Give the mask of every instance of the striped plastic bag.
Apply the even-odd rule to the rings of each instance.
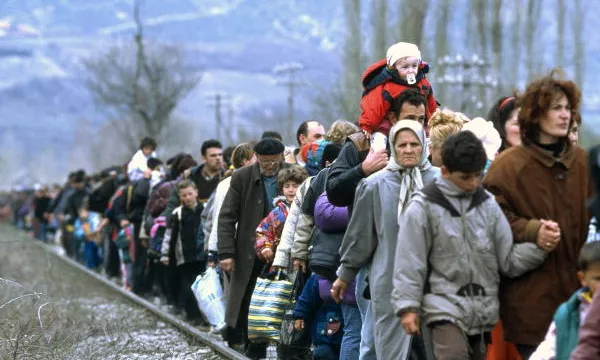
[[[293,285],[281,271],[277,271],[276,273],[265,276],[258,277],[251,299],[248,318],[248,339],[254,343],[259,343],[278,342],[280,338],[280,330],[285,310],[291,300]]]

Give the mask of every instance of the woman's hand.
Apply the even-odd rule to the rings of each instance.
[[[558,245],[560,241],[561,235],[561,231],[559,226],[556,222],[548,220],[540,219],[541,225],[538,231],[537,235],[536,244],[545,251],[550,252],[554,250]]]

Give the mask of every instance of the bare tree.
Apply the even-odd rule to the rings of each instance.
[[[534,69],[538,69],[541,61],[541,56],[538,56],[536,42],[535,40],[540,19],[541,11],[541,5],[539,0],[528,0],[527,7],[525,30],[526,61],[526,68],[528,72],[528,79],[530,80],[537,75]]]
[[[344,87],[341,82],[337,82],[326,88],[316,88],[317,94],[313,100],[313,103],[315,107],[314,112],[318,119],[329,120],[342,118],[351,121],[357,120],[360,114],[360,99],[361,95],[359,92],[358,96],[351,97],[349,94],[355,92],[350,92],[348,88]],[[360,85],[355,86],[360,90]]]
[[[559,67],[564,67],[565,38],[565,27],[566,17],[565,0],[556,0],[557,8],[557,50],[556,65]],[[575,20],[580,22],[580,19]]]
[[[361,0],[349,0],[344,3],[344,11],[347,29],[346,36],[344,43],[343,62],[344,66],[338,81],[326,88],[315,87],[317,94],[314,98],[313,103],[315,107],[315,111],[321,119],[332,119],[343,117],[352,121],[358,118],[360,111],[359,103],[362,94],[361,87],[361,76],[365,69],[365,64],[362,47],[361,20],[360,18]]]
[[[504,33],[502,23],[503,4],[503,0],[493,0],[493,7],[491,27],[491,34],[492,48],[494,67],[496,74],[501,74],[502,72],[501,66],[502,62],[503,54],[503,39]],[[502,87],[502,84],[499,85]]]
[[[168,127],[172,125],[172,114],[176,107],[197,85],[201,77],[200,73],[187,66],[184,61],[185,55],[179,46],[161,44],[145,45],[139,0],[134,2],[134,18],[136,23],[135,46],[135,54],[128,44],[113,47],[101,56],[89,59],[84,62],[87,73],[86,85],[97,105],[110,114],[111,122],[120,138],[132,153],[137,149],[141,137],[149,135],[161,140]]]
[[[575,80],[582,91],[583,89],[583,74],[585,67],[585,54],[584,33],[583,35],[585,20],[585,11],[581,0],[574,0],[574,6],[575,8],[573,20],[573,37],[575,50],[574,54]]]
[[[448,30],[451,18],[451,9],[453,5],[453,0],[441,0],[439,5],[435,30],[435,53],[437,58],[440,59],[449,54],[449,43]],[[436,97],[442,95],[442,97],[449,97],[447,93],[447,86],[441,82],[436,84]],[[438,78],[442,78],[445,74],[447,70],[444,62],[440,62],[436,73]]]
[[[360,92],[360,81],[361,75],[365,68],[364,63],[362,44],[361,23],[360,13],[361,5],[361,0],[350,0],[345,3],[344,7],[347,29],[348,29],[344,45],[344,52],[343,56],[345,67],[344,71],[345,77],[344,85],[351,89],[358,89]]]
[[[372,0],[372,13],[371,17],[373,32],[372,53],[370,58],[374,61],[381,59],[385,54],[388,45],[387,40],[387,15],[388,11],[387,6],[387,0]]]
[[[511,45],[512,51],[510,55],[512,58],[512,63],[516,64],[521,64],[522,48],[522,15],[520,10],[522,6],[522,0],[513,0],[512,10],[515,14],[514,22],[512,27],[511,34]],[[516,86],[520,75],[524,76],[524,74],[520,74],[520,68],[522,67],[518,67],[512,71],[507,71],[509,80],[509,84],[512,86]],[[512,64],[508,65],[512,67]]]
[[[486,56],[487,54],[487,46],[489,42],[488,37],[488,23],[487,18],[489,11],[488,7],[487,0],[471,0],[470,8],[473,15],[474,13],[475,23],[475,29],[474,34],[476,34],[476,42],[474,43],[475,47],[471,50],[479,51],[479,55]]]
[[[399,7],[401,10],[400,22],[398,26],[400,30],[400,38],[403,41],[410,42],[418,45],[422,50],[426,44],[424,40],[423,33],[425,21],[430,0],[420,0],[416,1],[412,0],[399,0]]]

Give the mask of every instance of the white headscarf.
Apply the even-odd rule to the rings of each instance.
[[[419,122],[412,120],[399,120],[391,129],[389,135],[389,139],[391,155],[386,170],[394,172],[398,171],[402,176],[398,207],[398,218],[399,220],[410,197],[413,191],[420,190],[423,186],[421,172],[431,168],[431,164],[428,160],[429,153],[426,144],[426,135],[422,126]],[[406,168],[399,164],[397,160],[397,156],[394,144],[398,133],[403,130],[408,130],[412,131],[416,136],[422,147],[422,152],[417,166],[410,168]]]

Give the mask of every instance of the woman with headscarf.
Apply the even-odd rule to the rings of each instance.
[[[374,332],[377,359],[406,359],[409,355],[412,339],[406,335],[391,305],[392,282],[399,220],[410,199],[411,194],[439,176],[439,169],[429,164],[424,129],[418,122],[410,120],[401,120],[392,127],[389,138],[391,154],[389,163],[385,168],[361,181],[358,186],[352,215],[340,249],[341,264],[337,272],[338,278],[332,287],[332,295],[336,301],[341,301],[349,283],[353,281],[359,269],[364,266],[370,266],[369,280],[370,294],[364,294],[371,297],[371,318],[366,317],[365,321],[372,321]]]

